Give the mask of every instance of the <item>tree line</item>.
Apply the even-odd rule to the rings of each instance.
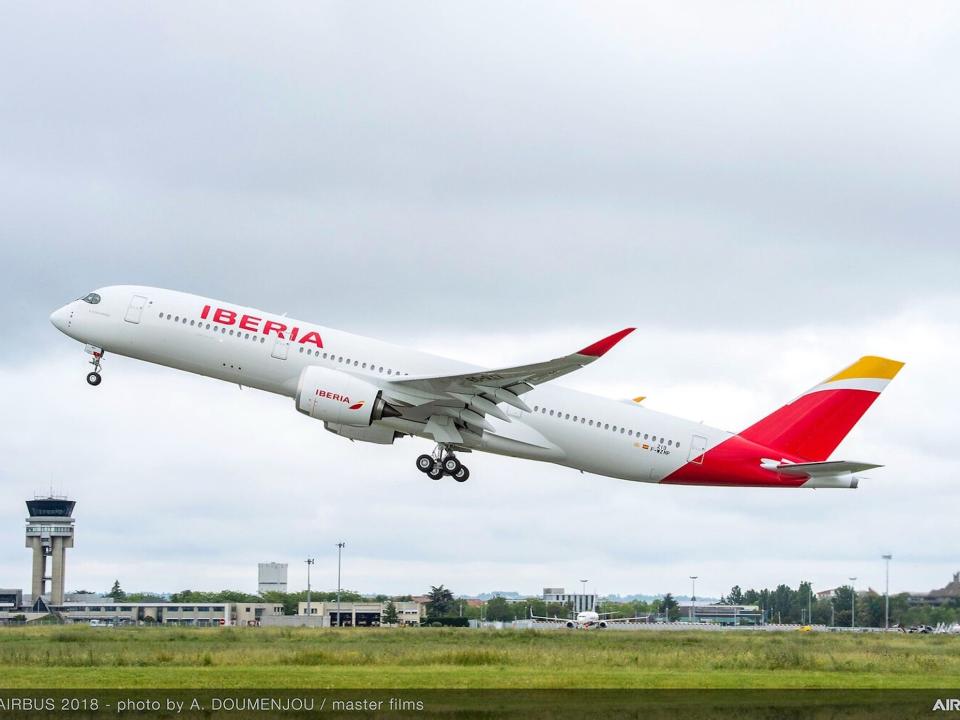
[[[736,584],[719,602],[731,605],[754,605],[761,609],[765,623],[851,626],[851,615],[857,626],[883,627],[885,620],[885,597],[876,591],[857,592],[849,585],[837,588],[830,597],[817,597],[808,581],[794,589],[783,583],[772,589],[742,589]],[[526,598],[514,602],[497,596],[481,604],[458,597],[442,584],[429,589],[426,606],[428,618],[460,618],[506,622],[525,619],[531,616],[567,618],[573,614],[572,603],[548,603],[538,598]],[[307,601],[307,591],[289,593],[269,592],[260,595],[228,590],[215,592],[187,590],[171,594],[168,601],[177,603],[266,602],[284,606],[284,614],[296,614],[299,603]],[[891,626],[960,622],[960,599],[954,599],[939,607],[910,605],[908,592],[891,595],[889,601],[889,621]],[[673,621],[679,619],[681,610],[673,594],[649,601],[614,602],[600,598],[598,602],[597,612],[615,612],[621,617],[648,617]],[[145,593],[125,593],[116,580],[108,596],[119,602],[163,602],[166,598]],[[392,603],[413,600],[410,595],[365,597],[353,590],[340,590],[341,602],[375,601]],[[335,602],[337,595],[336,591],[311,591],[311,602]],[[395,617],[395,608],[388,607],[389,615]]]

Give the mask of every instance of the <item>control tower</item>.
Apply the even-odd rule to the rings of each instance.
[[[64,601],[65,561],[65,549],[74,547],[74,519],[72,515],[76,502],[63,497],[50,496],[26,501],[28,516],[26,520],[26,547],[33,549],[32,592],[34,602],[40,597],[46,595],[46,582],[51,581],[49,600],[51,605],[61,605]],[[47,556],[52,558],[51,574],[47,575]]]

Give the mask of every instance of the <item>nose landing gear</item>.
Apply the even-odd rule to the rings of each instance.
[[[433,480],[438,480],[445,475],[452,476],[456,482],[465,482],[470,476],[469,470],[456,457],[452,451],[439,444],[432,454],[421,454],[416,461],[417,469],[424,473]]]
[[[87,374],[86,379],[89,385],[93,386],[97,386],[103,381],[100,373],[101,365],[101,360],[104,354],[102,349],[89,346],[85,349],[93,356],[89,363],[95,369]]]

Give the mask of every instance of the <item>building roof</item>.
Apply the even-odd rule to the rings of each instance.
[[[954,598],[960,598],[960,572],[958,572],[953,574],[953,579],[943,588],[932,590],[926,595],[929,597]]]

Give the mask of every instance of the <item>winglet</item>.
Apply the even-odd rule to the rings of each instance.
[[[635,330],[633,327],[624,329],[578,351],[576,354],[597,357],[602,356],[625,337]]]

